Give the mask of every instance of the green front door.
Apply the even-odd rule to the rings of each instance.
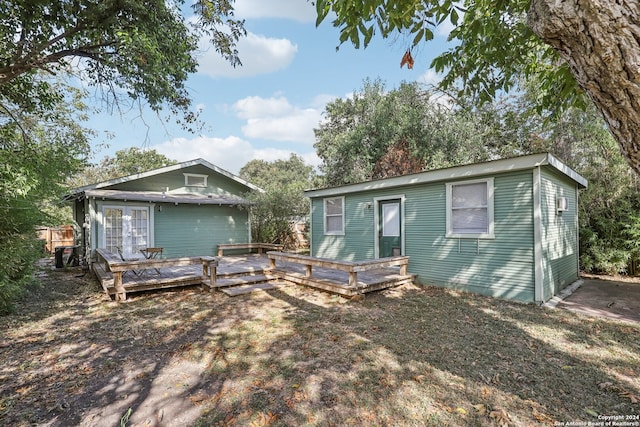
[[[395,199],[393,200],[385,200],[379,202],[379,222],[378,226],[379,244],[379,257],[388,257],[401,255],[401,205],[400,200]]]

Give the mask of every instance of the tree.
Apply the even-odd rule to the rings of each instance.
[[[264,193],[251,193],[246,196],[251,203],[250,207],[252,228],[252,237],[258,241],[283,244],[287,246],[294,246],[292,239],[292,224],[307,216],[309,208],[308,202],[304,196],[303,190],[309,188],[315,183],[317,178],[313,167],[305,164],[303,159],[295,154],[291,154],[289,159],[270,162],[262,160],[253,160],[247,163],[239,172],[240,177],[264,189]]]
[[[173,114],[181,114],[185,125],[193,122],[195,117],[190,110],[190,99],[184,84],[189,73],[196,71],[195,53],[199,36],[208,36],[217,50],[234,65],[240,64],[234,44],[244,33],[243,22],[233,19],[232,0],[195,0],[192,5],[197,17],[192,24],[179,12],[185,1],[141,0],[18,0],[0,3],[0,104],[0,111],[7,110],[6,104],[14,105],[25,111],[34,112],[38,109],[50,109],[59,99],[59,95],[49,90],[50,83],[43,77],[43,73],[61,76],[81,75],[83,79],[103,92],[109,104],[119,103],[120,93],[125,93],[133,100],[145,99],[153,110],[157,111],[168,105]]]
[[[316,0],[318,26],[332,11],[336,16],[332,24],[340,29],[340,44],[349,41],[358,49],[362,41],[365,48],[377,31],[383,38],[395,34],[409,34],[412,38],[408,42],[411,48],[434,38],[434,28],[448,20],[455,26],[449,37],[456,42],[452,48],[435,59],[431,65],[438,71],[445,73],[441,86],[450,91],[461,85],[458,94],[472,97],[479,102],[487,102],[500,91],[509,91],[523,78],[528,81],[535,76],[538,83],[537,95],[539,107],[557,112],[570,106],[583,106],[587,103],[584,93],[591,99],[602,115],[632,168],[640,174],[640,87],[637,83],[640,75],[640,23],[640,2],[627,0],[595,2],[542,0],[469,1],[402,0],[398,1],[380,0]]]
[[[178,162],[169,158],[153,149],[142,149],[135,147],[130,148],[121,150],[116,152],[114,157],[107,156],[101,160],[99,164],[87,166],[82,172],[69,181],[71,186],[76,187],[93,184],[115,178],[132,175],[159,168],[172,165]]]
[[[87,118],[80,112],[87,108],[80,103],[81,94],[71,89],[61,87],[58,83],[51,87],[60,92],[71,94],[53,105],[52,110],[35,115],[19,111],[21,127],[14,121],[0,123],[0,242],[0,314],[9,311],[13,302],[24,290],[26,285],[31,281],[36,259],[42,255],[42,249],[36,240],[36,226],[47,225],[59,225],[59,217],[54,216],[51,212],[58,214],[61,197],[66,191],[65,181],[68,176],[82,169],[90,152],[88,138],[92,133],[80,125]]]
[[[382,81],[365,81],[362,89],[355,91],[352,98],[338,99],[327,105],[325,113],[326,119],[315,132],[317,154],[323,161],[321,167],[326,185],[340,185],[483,160],[488,159],[482,139],[473,115],[461,109],[450,109],[437,104],[431,100],[431,93],[421,90],[416,83],[404,83],[397,89],[387,91]]]
[[[612,274],[629,272],[633,263],[640,258],[640,246],[637,239],[640,234],[640,222],[636,213],[640,210],[640,182],[621,154],[616,142],[593,106],[588,106],[585,110],[570,108],[557,115],[553,121],[546,120],[531,109],[536,100],[535,85],[526,87],[527,92],[517,97],[502,98],[484,106],[476,112],[485,126],[485,139],[487,150],[502,157],[549,151],[590,181],[588,188],[580,192],[579,203],[580,264],[582,269],[589,272]]]

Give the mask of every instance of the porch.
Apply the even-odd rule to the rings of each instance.
[[[199,285],[206,290],[219,290],[232,297],[256,291],[273,289],[283,284],[294,283],[348,297],[401,285],[412,281],[413,276],[405,272],[409,257],[396,257],[395,261],[388,258],[355,263],[340,261],[323,260],[280,252],[269,252],[269,254],[250,254],[216,257],[200,257],[148,260],[141,260],[134,262],[123,262],[109,252],[97,249],[98,262],[93,263],[93,269],[107,295],[118,300],[125,300],[127,293],[186,286]],[[275,268],[274,255],[278,260],[278,264]],[[132,270],[136,270],[139,274],[135,274]]]

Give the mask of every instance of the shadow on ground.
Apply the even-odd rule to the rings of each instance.
[[[6,317],[0,332],[0,425],[94,426],[283,425],[432,425],[436,426],[527,425],[597,421],[598,415],[639,414],[640,388],[640,325],[492,299],[438,288],[407,286],[371,295],[357,302],[295,286],[234,298],[195,289],[138,294],[123,304],[108,301],[90,278],[78,278],[71,272],[53,272],[39,290],[20,304],[17,314]]]

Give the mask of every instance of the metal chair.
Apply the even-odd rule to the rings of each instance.
[[[116,247],[118,253],[122,261],[126,262],[131,261],[138,261],[138,259],[136,258],[125,258],[120,247]],[[135,276],[140,277],[144,272],[144,270],[128,270],[123,272],[122,277],[126,276],[127,273],[132,272]]]
[[[163,252],[163,248],[161,247],[148,247],[144,249],[140,249],[140,251],[147,260],[154,259],[156,259],[162,256]],[[156,270],[157,276],[161,274],[159,269],[158,268],[154,268],[155,272]]]

